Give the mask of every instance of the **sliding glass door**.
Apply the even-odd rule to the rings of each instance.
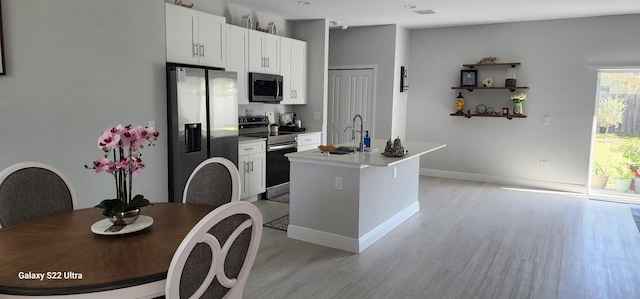
[[[598,75],[598,89],[596,99],[596,113],[593,138],[589,194],[590,198],[626,202],[640,203],[640,69],[634,70],[601,70]]]

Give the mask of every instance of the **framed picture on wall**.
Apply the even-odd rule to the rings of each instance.
[[[461,74],[460,85],[462,87],[468,87],[466,86],[473,87],[477,87],[477,70],[461,70]]]
[[[1,0],[0,2],[0,75],[4,75],[6,74],[5,72],[4,53],[3,37],[2,22],[2,13]]]

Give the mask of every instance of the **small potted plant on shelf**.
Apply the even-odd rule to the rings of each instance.
[[[493,79],[492,77],[488,77],[484,79],[483,82],[484,87],[492,87]]]
[[[513,115],[522,115],[523,113],[523,102],[525,102],[527,98],[527,95],[523,93],[521,93],[511,96],[511,99],[514,103]]]
[[[633,175],[629,167],[629,165],[625,164],[621,164],[616,167],[616,176],[613,178],[616,191],[624,193],[627,193],[630,189],[633,177]]]
[[[595,162],[594,165],[594,173],[591,177],[591,188],[593,188],[604,189],[608,181],[609,176],[606,169],[602,167],[599,163]]]

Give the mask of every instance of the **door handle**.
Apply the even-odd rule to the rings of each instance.
[[[254,166],[253,168],[254,164],[254,161],[249,162],[251,163],[251,172],[255,171],[254,170]]]
[[[193,43],[192,57],[198,56],[198,45],[197,43]]]
[[[205,56],[204,47],[205,47],[204,44],[200,44],[200,49],[201,51],[200,56],[203,57]]]

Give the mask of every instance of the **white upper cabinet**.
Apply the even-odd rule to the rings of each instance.
[[[275,35],[253,30],[249,30],[249,71],[253,72],[275,74],[280,74],[280,37]]]
[[[283,77],[283,99],[282,104],[306,104],[306,89],[307,55],[307,43],[303,41],[282,37],[281,40],[281,74]]]
[[[226,30],[227,60],[226,71],[233,71],[237,72],[238,96],[238,104],[249,104],[248,95],[248,87],[247,83],[248,79],[248,53],[249,49],[248,44],[248,35],[249,29],[232,25],[227,25]]]
[[[197,11],[192,9],[178,6],[170,3],[166,3],[166,37],[167,61],[170,62],[219,67],[226,67],[226,49],[224,35],[224,29],[226,22],[226,18]]]

